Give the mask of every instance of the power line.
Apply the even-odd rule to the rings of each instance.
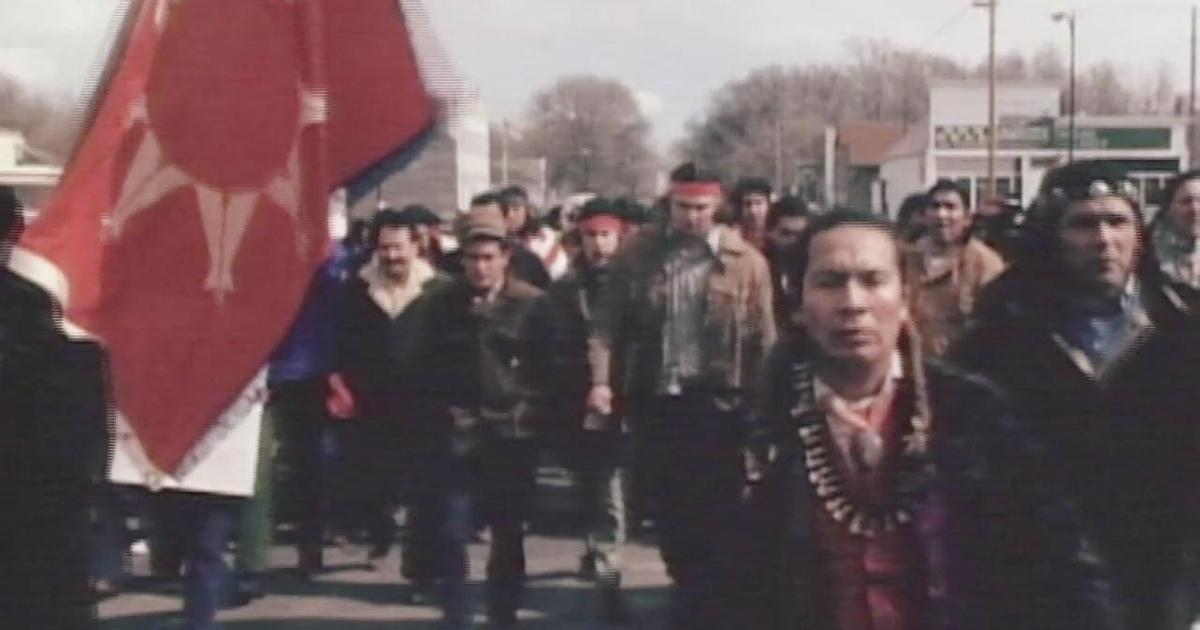
[[[959,13],[953,15],[943,23],[915,48],[919,51],[925,52],[928,45],[936,38],[942,34],[951,27],[955,25],[967,15],[973,7],[968,4],[961,9]]]

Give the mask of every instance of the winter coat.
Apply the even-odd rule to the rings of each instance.
[[[921,554],[934,630],[1055,630],[1117,628],[1104,571],[1066,494],[1043,478],[1044,455],[1026,432],[1003,397],[993,385],[937,363],[925,363],[921,379],[908,370],[899,383],[894,412],[907,419],[918,407],[917,383],[924,380],[931,427],[927,450],[918,459],[912,518]],[[831,585],[831,560],[820,536],[815,514],[826,507],[808,472],[806,457],[818,457],[804,445],[800,428],[808,413],[821,414],[815,422],[824,425],[824,413],[796,393],[796,375],[808,372],[806,342],[802,337],[781,342],[772,353],[766,376],[761,417],[752,439],[755,453],[773,448],[777,454],[764,480],[756,486],[751,508],[773,514],[765,531],[754,535],[771,548],[750,557],[764,558],[773,589],[766,589],[766,607],[772,614],[761,625],[782,630],[851,630],[835,627]]]
[[[904,253],[905,271],[909,278],[910,313],[922,339],[925,357],[937,357],[943,355],[952,343],[963,334],[978,295],[986,284],[999,275],[1005,267],[1003,260],[990,247],[971,237],[958,251],[954,265],[940,274],[932,275],[925,269],[924,243],[920,241]]]
[[[84,628],[97,627],[90,583],[89,511],[104,471],[108,442],[104,359],[98,344],[70,341],[59,333],[53,322],[51,302],[41,290],[7,270],[0,269],[0,499],[4,516],[0,520],[0,610],[5,628]]]
[[[544,396],[528,372],[529,357],[534,352],[533,345],[543,343],[539,335],[545,324],[534,320],[540,312],[541,291],[522,281],[510,277],[493,301],[484,305],[474,303],[475,293],[466,280],[460,277],[444,288],[431,294],[422,312],[421,331],[413,356],[413,372],[426,403],[436,415],[434,433],[450,432],[451,423],[446,414],[452,407],[464,410],[479,420],[475,430],[493,432],[504,437],[531,438],[544,414]]]
[[[662,361],[662,334],[666,305],[666,278],[664,267],[669,249],[667,232],[659,227],[638,233],[612,262],[608,284],[602,292],[589,345],[589,362],[595,384],[620,383],[623,397],[630,401],[653,395]],[[715,266],[708,280],[702,332],[703,354],[706,362],[703,377],[715,391],[738,396],[747,409],[752,406],[752,395],[767,353],[776,338],[770,273],[764,256],[731,229],[720,225]]]
[[[951,359],[990,378],[1010,394],[1019,411],[1023,431],[1045,445],[1053,463],[1048,481],[1063,482],[1080,501],[1086,522],[1095,534],[1101,554],[1110,566],[1115,593],[1126,612],[1126,627],[1141,630],[1188,630],[1196,615],[1200,580],[1200,426],[1200,396],[1193,377],[1200,360],[1200,323],[1191,312],[1198,295],[1185,286],[1143,281],[1140,296],[1153,326],[1101,375],[1090,374],[1071,359],[1056,329],[1064,311],[1061,287],[1015,269],[996,280],[983,297],[971,329],[952,353]]]
[[[412,373],[412,354],[423,323],[421,313],[431,295],[450,284],[450,278],[437,273],[423,283],[420,296],[394,318],[385,312],[370,295],[368,282],[358,274],[353,274],[340,290],[336,312],[337,342],[337,371],[343,375],[355,395],[359,413],[368,418],[395,415],[397,405],[404,405],[417,393],[416,378]]]

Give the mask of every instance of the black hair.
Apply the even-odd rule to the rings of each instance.
[[[1166,212],[1173,203],[1176,195],[1181,187],[1189,181],[1196,180],[1200,180],[1200,169],[1193,169],[1181,173],[1175,176],[1168,181],[1157,200],[1159,207],[1159,211],[1156,215],[1154,223],[1159,223],[1161,219],[1165,216]]]
[[[591,199],[584,203],[577,213],[576,222],[580,223],[589,218],[601,215],[606,215],[615,217],[625,220],[625,215],[624,211],[619,202],[600,196]]]
[[[498,194],[491,192],[485,192],[476,195],[472,198],[469,205],[472,207],[496,204],[503,207],[503,203],[502,199]]]
[[[814,216],[798,239],[793,250],[794,264],[792,277],[796,282],[795,294],[798,301],[803,292],[803,283],[810,261],[810,249],[815,238],[821,234],[842,227],[862,227],[877,230],[887,236],[896,249],[896,259],[897,269],[902,271],[904,246],[901,237],[894,223],[879,215],[855,209],[837,208],[826,213]],[[905,274],[900,273],[902,283],[906,282]]]
[[[410,204],[401,209],[401,213],[416,225],[436,226],[442,224],[442,219],[428,207],[422,204]]]
[[[669,178],[672,183],[691,183],[695,182],[706,183],[722,183],[722,180],[715,170],[700,166],[693,162],[685,162],[671,171]]]
[[[529,197],[527,192],[523,187],[514,185],[505,188],[499,191],[498,195],[502,204],[507,205],[518,199],[528,204]]]
[[[760,177],[745,177],[738,180],[734,187],[731,197],[735,203],[740,203],[746,196],[757,194],[765,196],[769,199],[772,193],[772,188],[770,183],[767,179]]]
[[[811,216],[807,202],[803,199],[797,196],[785,196],[772,203],[766,216],[765,223],[765,228],[769,230],[773,229],[778,222],[783,218],[806,218]]]
[[[380,235],[384,228],[407,228],[411,239],[416,239],[417,227],[419,223],[414,213],[388,208],[384,208],[376,213],[371,221],[368,245],[372,249],[377,247]]]
[[[932,202],[935,194],[942,193],[953,193],[958,195],[962,204],[965,209],[969,210],[971,205],[969,201],[969,193],[964,188],[954,181],[947,178],[940,178],[935,182],[925,194],[925,207],[922,209],[927,209]]]
[[[551,208],[546,214],[544,218],[545,224],[555,230],[561,231],[563,228],[562,216],[563,208],[560,204]]]
[[[918,218],[929,205],[929,197],[924,193],[915,193],[907,196],[903,199],[897,211],[896,222],[898,228],[906,240],[912,241],[919,237],[923,229]]]

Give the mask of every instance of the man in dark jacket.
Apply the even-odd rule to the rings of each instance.
[[[591,381],[587,359],[587,339],[600,292],[607,280],[609,264],[617,251],[625,230],[625,218],[617,205],[606,198],[599,197],[586,202],[578,217],[577,228],[581,237],[582,251],[572,270],[548,289],[545,302],[547,329],[542,333],[533,371],[548,399],[548,419],[554,423],[555,444],[574,469],[585,533],[585,552],[581,565],[581,574],[595,578],[600,597],[601,617],[619,622],[628,615],[620,596],[621,554],[627,531],[624,488],[627,482],[625,422],[610,415],[587,412],[586,399]]]
[[[0,192],[0,220],[0,503],[3,507],[0,535],[0,625],[15,628],[95,629],[95,609],[89,584],[89,514],[104,467],[107,440],[105,379],[102,352],[95,343],[71,341],[61,334],[50,298],[41,289],[7,269],[8,258],[21,224],[15,198]]]
[[[1192,369],[1200,359],[1200,328],[1192,313],[1196,295],[1184,286],[1171,284],[1162,275],[1145,234],[1135,188],[1117,167],[1101,162],[1077,162],[1049,173],[1030,215],[1021,252],[1026,253],[982,295],[967,336],[952,350],[951,359],[992,379],[1012,395],[1028,433],[1046,445],[1053,461],[1046,482],[1063,483],[1079,499],[1088,525],[1094,530],[1102,556],[1110,566],[1115,590],[1127,612],[1126,627],[1142,630],[1181,630],[1190,628],[1198,609],[1196,584],[1200,583],[1200,485],[1200,421]]]
[[[429,410],[431,440],[423,455],[421,486],[434,505],[422,506],[423,513],[439,513],[439,539],[428,544],[439,550],[444,616],[451,628],[470,627],[471,611],[466,589],[466,546],[473,532],[476,510],[490,529],[491,537],[487,574],[487,611],[490,622],[499,628],[513,625],[522,600],[525,575],[524,525],[532,506],[536,460],[534,433],[543,403],[527,374],[531,345],[544,326],[534,320],[542,292],[509,274],[512,247],[500,212],[476,211],[469,215],[461,228],[463,275],[429,297],[424,309],[414,363]]]
[[[770,575],[779,578],[761,627],[795,630],[922,629],[1084,629],[1116,627],[1101,569],[1066,498],[1044,474],[1044,463],[999,393],[980,379],[923,362],[907,308],[906,286],[900,263],[900,240],[890,225],[871,215],[846,210],[816,217],[798,247],[796,268],[803,333],[775,348],[768,366],[759,420],[748,459],[755,492],[769,495],[759,506],[783,505],[773,535],[760,538],[774,543]]]
[[[394,541],[393,513],[402,476],[412,471],[403,469],[420,450],[424,437],[417,402],[409,360],[422,318],[418,315],[423,296],[450,282],[419,255],[417,228],[419,217],[410,212],[385,209],[376,214],[369,234],[373,255],[366,265],[346,282],[338,311],[338,370],[356,400],[357,416],[352,427],[348,427],[345,461],[351,479],[348,489],[354,496],[359,524],[368,527],[371,559],[384,557]]]

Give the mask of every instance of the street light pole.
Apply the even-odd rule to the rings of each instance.
[[[989,139],[987,161],[987,176],[989,189],[988,193],[990,197],[996,197],[998,193],[995,168],[998,135],[997,130],[995,51],[996,19],[996,9],[998,0],[973,0],[973,7],[987,8],[989,16],[988,63],[988,93],[988,130]]]
[[[1069,102],[1068,106],[1069,110],[1068,150],[1067,157],[1069,162],[1073,161],[1073,157],[1075,145],[1076,113],[1076,14],[1073,9],[1070,13],[1059,12],[1052,15],[1052,19],[1057,22],[1066,21],[1068,25],[1070,41]]]
[[[501,142],[502,146],[501,167],[502,184],[506,186],[510,184],[509,163],[509,137],[510,129],[508,119],[504,119],[502,125],[502,135]]]

